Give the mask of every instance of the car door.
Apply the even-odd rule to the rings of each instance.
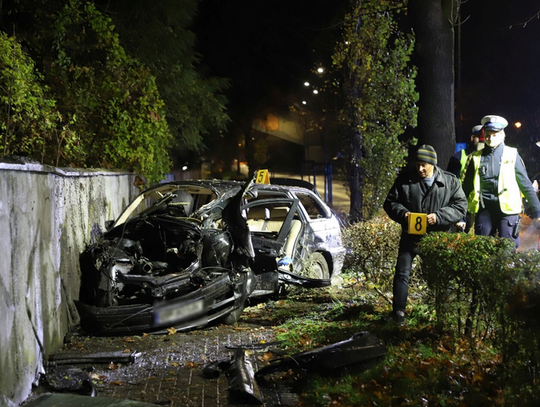
[[[258,198],[250,200],[242,209],[252,236],[252,240],[255,253],[254,271],[262,280],[267,279],[272,281],[270,274],[276,275],[278,280],[283,283],[298,285],[305,287],[320,287],[330,285],[330,279],[316,279],[308,277],[303,273],[305,259],[310,254],[306,252],[305,236],[306,226],[306,218],[300,208],[300,201],[294,197],[285,195],[281,197],[262,195]]]

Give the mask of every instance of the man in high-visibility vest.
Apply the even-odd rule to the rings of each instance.
[[[461,180],[461,177],[468,162],[469,155],[474,152],[483,148],[485,144],[483,129],[483,125],[477,125],[472,128],[472,132],[469,143],[466,148],[455,153],[450,159],[447,170],[455,175]],[[466,217],[458,222],[457,221],[456,227],[458,231],[470,232],[469,231],[472,225],[472,216],[468,212]]]
[[[469,143],[466,148],[458,151],[451,157],[446,170],[456,175],[459,179],[466,165],[468,156],[473,152],[482,149],[484,145],[483,125],[477,125],[472,128],[472,132]]]
[[[484,126],[478,124],[472,128],[471,135],[471,140],[465,149],[460,150],[453,155],[448,163],[447,171],[453,174],[461,180],[461,176],[463,173],[467,164],[468,160],[470,154],[476,151],[484,148]],[[472,217],[470,213],[467,213],[467,216],[456,223],[456,227],[459,232],[463,231],[468,233],[472,225]]]
[[[512,239],[519,247],[519,233],[521,226],[521,215],[523,207],[522,193],[531,207],[531,215],[537,220],[540,216],[540,203],[529,178],[523,161],[516,149],[505,145],[505,134],[504,130],[508,124],[505,118],[495,115],[487,115],[482,120],[485,142],[484,149],[472,153],[463,178],[463,188],[468,200],[468,212],[475,214],[475,234],[497,236]]]

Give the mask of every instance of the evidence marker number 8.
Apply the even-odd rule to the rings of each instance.
[[[427,214],[423,213],[410,213],[408,217],[408,233],[411,234],[422,235],[426,233],[427,229]]]

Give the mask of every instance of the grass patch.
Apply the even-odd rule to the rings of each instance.
[[[539,399],[532,391],[517,394],[514,388],[509,387],[501,374],[502,360],[489,344],[478,340],[474,342],[441,329],[434,322],[434,310],[418,301],[409,311],[406,326],[398,326],[386,320],[390,307],[386,301],[376,301],[371,295],[351,300],[346,289],[338,294],[320,291],[316,293],[305,291],[306,297],[300,294],[285,301],[274,303],[274,311],[283,317],[282,323],[276,326],[276,339],[281,340],[288,355],[324,346],[349,338],[356,332],[367,331],[377,336],[387,348],[387,354],[383,361],[379,362],[360,372],[332,377],[309,374],[301,395],[300,404],[306,406],[456,406],[481,405],[499,406],[512,404],[531,405]]]

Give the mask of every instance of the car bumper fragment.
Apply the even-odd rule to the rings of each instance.
[[[314,288],[327,287],[331,285],[331,279],[314,279],[306,277],[301,277],[291,273],[279,269],[279,280],[284,283],[300,286],[306,288]]]
[[[236,290],[228,297],[220,301],[218,299],[227,295],[232,289],[232,283],[228,274],[224,274],[221,278],[208,285],[178,299],[152,305],[142,304],[102,307],[92,306],[79,301],[75,302],[81,318],[81,324],[89,331],[104,334],[114,334],[142,332],[173,326],[178,330],[190,329],[195,327],[204,325],[227,314],[238,307],[238,299],[242,294]],[[187,305],[193,309],[194,313],[175,313],[173,310]]]

